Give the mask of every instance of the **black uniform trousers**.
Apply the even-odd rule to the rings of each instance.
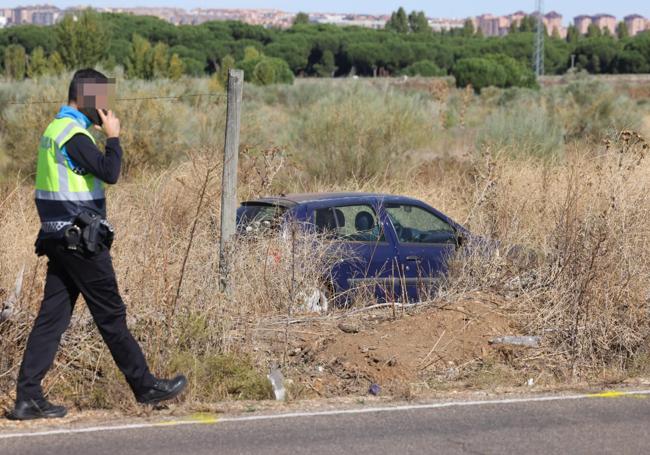
[[[17,400],[39,400],[43,398],[41,382],[54,360],[62,335],[69,325],[75,302],[81,292],[103,339],[108,346],[114,360],[135,394],[140,395],[153,386],[154,378],[150,372],[143,354],[138,344],[129,331],[126,324],[126,308],[120,296],[109,250],[105,248],[92,255],[66,249],[61,240],[45,240],[43,244],[43,250],[49,259],[43,301],[27,343],[17,382]]]

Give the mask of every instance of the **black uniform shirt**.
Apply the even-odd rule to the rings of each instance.
[[[74,164],[108,184],[115,184],[118,180],[121,168],[122,149],[120,145],[119,138],[108,138],[106,142],[105,153],[102,153],[89,137],[83,134],[75,134],[65,145],[66,151]]]

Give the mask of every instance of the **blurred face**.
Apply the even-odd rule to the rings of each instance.
[[[95,125],[101,125],[102,121],[97,112],[97,109],[103,109],[105,112],[112,109],[114,104],[115,90],[115,80],[110,78],[108,82],[90,79],[86,80],[82,80],[79,86],[77,102],[77,106],[78,110],[88,117]]]

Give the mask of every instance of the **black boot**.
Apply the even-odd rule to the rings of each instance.
[[[59,418],[64,417],[67,413],[67,409],[63,406],[56,406],[44,399],[38,400],[25,400],[17,401],[14,410],[13,410],[7,414],[7,418],[14,420],[29,420],[45,418]]]
[[[154,386],[145,392],[137,396],[136,399],[139,403],[148,404],[153,404],[172,399],[179,395],[184,390],[187,385],[187,381],[186,377],[182,375],[178,375],[174,379],[170,380],[156,379],[154,382]]]

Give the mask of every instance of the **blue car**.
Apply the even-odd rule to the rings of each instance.
[[[349,295],[358,289],[371,289],[380,300],[418,300],[429,296],[438,278],[445,273],[447,260],[460,246],[469,233],[461,226],[445,215],[423,202],[409,197],[382,194],[362,193],[313,193],[284,195],[243,202],[237,212],[237,221],[240,232],[244,232],[252,226],[281,226],[295,220],[303,229],[311,229],[330,238],[337,247],[337,251],[345,251],[344,259],[336,262],[325,281],[329,292],[334,296]]]

